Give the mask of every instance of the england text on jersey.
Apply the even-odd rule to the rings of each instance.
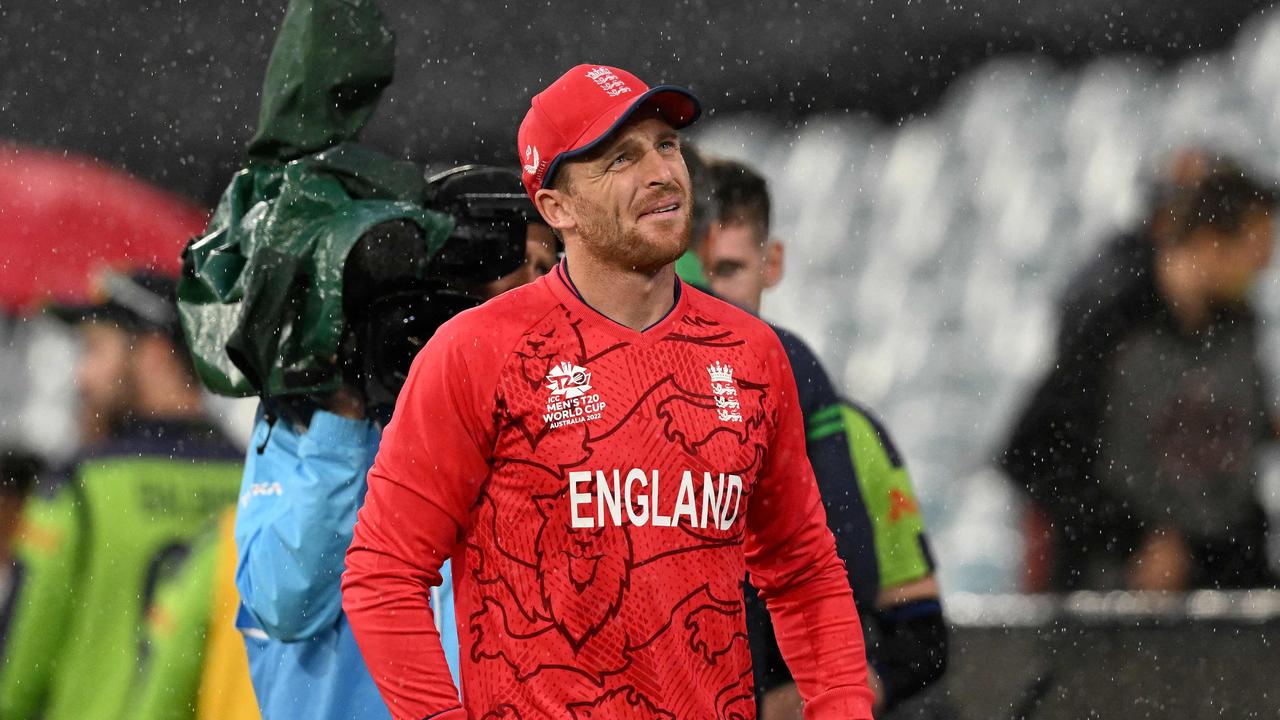
[[[713,528],[727,531],[738,516],[742,500],[742,478],[737,475],[718,473],[715,480],[711,472],[701,473],[697,482],[692,471],[684,470],[680,477],[674,508],[664,515],[664,497],[661,492],[660,471],[635,468],[627,471],[613,470],[571,471],[568,475],[571,526],[575,528],[589,528],[602,526],[607,523],[618,526],[625,521],[632,526],[674,527],[683,523],[694,529]]]

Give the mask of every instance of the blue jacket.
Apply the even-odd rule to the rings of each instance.
[[[299,434],[282,419],[270,427],[259,413],[246,461],[235,528],[238,557],[236,584],[242,601],[237,623],[245,638],[253,685],[264,720],[295,718],[346,720],[390,717],[366,668],[341,607],[341,576],[357,513],[366,492],[366,474],[375,457],[381,435],[375,424],[317,411],[307,431]],[[443,586],[431,594],[451,670],[457,679],[458,644],[453,615],[450,577],[446,574]]]

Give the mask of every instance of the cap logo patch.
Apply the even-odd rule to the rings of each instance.
[[[631,92],[631,88],[618,78],[614,72],[608,67],[600,66],[587,72],[585,76],[592,80],[604,91],[611,97],[616,97],[622,94]]]
[[[525,165],[523,165],[523,170],[530,175],[536,176],[540,169],[540,160],[537,148],[531,145],[527,145],[525,155]]]

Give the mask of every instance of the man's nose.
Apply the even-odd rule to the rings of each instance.
[[[664,155],[656,150],[651,150],[642,157],[642,167],[646,183],[651,186],[665,186],[673,183],[675,176],[670,163]]]

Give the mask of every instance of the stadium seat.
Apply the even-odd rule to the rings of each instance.
[[[704,150],[748,161],[768,176],[775,199],[775,234],[788,245],[787,275],[778,290],[765,298],[765,315],[809,340],[847,392],[883,414],[911,463],[942,560],[942,580],[948,591],[1005,592],[1018,589],[1020,500],[991,467],[993,450],[1053,350],[1057,300],[1072,271],[1090,258],[1107,236],[1137,219],[1147,198],[1146,183],[1175,150],[1192,143],[1239,155],[1265,172],[1280,167],[1280,20],[1264,17],[1242,30],[1233,49],[1163,70],[1140,58],[1105,58],[1076,69],[1060,69],[1028,56],[991,60],[954,83],[940,108],[900,126],[883,127],[849,115],[812,119],[795,130],[763,118],[717,115],[696,132]],[[1280,273],[1274,270],[1262,289],[1268,362],[1280,372]]]

